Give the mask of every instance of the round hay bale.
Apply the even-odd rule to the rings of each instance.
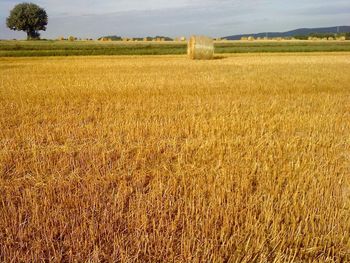
[[[214,55],[214,44],[213,39],[203,36],[191,36],[188,43],[188,55],[190,59],[200,59],[204,60],[213,59]]]

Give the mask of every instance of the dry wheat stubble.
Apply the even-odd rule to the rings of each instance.
[[[101,57],[14,59],[0,59],[3,65],[9,66],[0,77],[0,121],[1,127],[0,172],[0,261],[121,261],[125,262],[166,261],[266,261],[349,260],[349,219],[341,184],[348,174],[348,160],[344,154],[349,150],[349,84],[350,80],[349,53],[342,54],[248,55],[231,56],[221,60],[195,62],[182,57]]]

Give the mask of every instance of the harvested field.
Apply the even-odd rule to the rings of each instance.
[[[350,53],[325,53],[303,54],[286,54],[229,55],[210,61],[190,61],[185,56],[16,58],[0,58],[0,262],[57,262],[117,262],[261,262],[350,261],[349,177],[350,171]]]

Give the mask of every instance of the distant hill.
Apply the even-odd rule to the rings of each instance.
[[[235,35],[224,37],[223,38],[223,39],[232,40],[239,40],[243,37],[247,37],[252,36],[256,38],[261,37],[266,37],[266,36],[270,38],[281,37],[286,37],[303,36],[307,36],[311,34],[325,34],[329,33],[333,34],[342,33],[346,33],[350,32],[350,26],[341,26],[337,27],[333,27],[315,28],[302,28],[285,32],[267,32],[251,34],[245,34]]]

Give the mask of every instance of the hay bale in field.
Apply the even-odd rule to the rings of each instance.
[[[213,59],[214,55],[214,44],[213,39],[203,36],[191,36],[188,43],[188,55],[190,59]]]
[[[103,37],[99,39],[100,41],[104,42],[108,41],[112,41],[112,39],[105,37]]]

